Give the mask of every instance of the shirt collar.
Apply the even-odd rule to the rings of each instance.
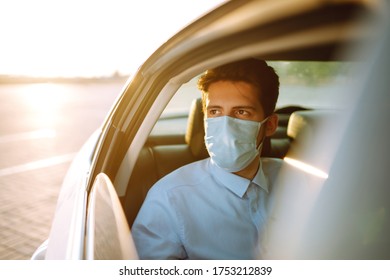
[[[242,198],[246,192],[251,183],[253,183],[260,187],[268,193],[269,192],[268,183],[263,171],[262,166],[262,162],[260,159],[260,165],[258,171],[252,181],[234,174],[227,171],[219,167],[210,159],[209,162],[212,176],[219,182],[223,184],[227,188],[231,191],[238,196]]]

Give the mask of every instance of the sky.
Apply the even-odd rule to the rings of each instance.
[[[165,41],[186,25],[207,11],[223,2],[222,0],[78,0],[0,0],[0,75],[23,75],[43,77],[109,76],[116,72],[127,75],[135,71],[144,60]]]

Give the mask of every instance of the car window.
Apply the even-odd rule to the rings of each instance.
[[[343,102],[347,94],[343,96],[338,90],[343,87],[350,78],[352,69],[356,67],[356,63],[348,62],[316,62],[279,61],[277,62],[268,62],[276,71],[280,78],[280,93],[277,108],[292,105],[298,105],[318,109],[330,109],[340,106]],[[195,77],[187,83],[182,86],[166,108],[163,116],[172,115],[176,113],[180,113],[187,112],[193,99],[200,97],[200,92],[197,88],[196,84],[199,77]]]
[[[197,76],[181,86],[177,92],[173,97],[165,109],[162,116],[165,117],[171,116],[177,114],[187,113],[190,108],[192,100],[196,99],[201,97],[201,93],[197,87],[197,82],[200,76]]]
[[[164,110],[160,118],[150,134],[154,136],[174,134],[185,134],[187,126],[187,119],[190,108],[193,100],[201,97],[201,93],[197,88],[197,81],[199,77],[195,77],[188,82],[182,85],[173,97],[167,106]]]
[[[280,92],[277,105],[277,109],[289,106],[297,106],[314,109],[335,109],[342,108],[348,101],[350,93],[343,89],[351,76],[352,69],[356,68],[355,63],[347,62],[287,61],[273,61],[267,63],[274,68],[280,77]],[[184,134],[186,129],[188,113],[193,100],[201,97],[201,93],[197,88],[197,82],[199,75],[185,84],[183,84],[168,104],[152,132],[152,135]]]
[[[348,92],[340,93],[351,77],[351,73],[356,63],[348,62],[320,62],[282,61],[280,62],[269,62],[270,66],[274,67],[280,78],[280,92],[277,107],[278,108],[294,105],[315,109],[336,109],[342,107],[345,102],[348,98]]]

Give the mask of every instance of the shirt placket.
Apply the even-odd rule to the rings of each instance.
[[[249,205],[249,209],[251,217],[251,219],[257,230],[259,233],[264,222],[265,212],[266,211],[263,198],[261,195],[261,189],[255,183],[251,183],[247,190],[248,201]]]

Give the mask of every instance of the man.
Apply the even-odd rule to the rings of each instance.
[[[132,232],[139,255],[141,259],[252,259],[258,257],[261,252],[260,240],[262,236],[267,217],[267,205],[270,191],[281,164],[281,159],[260,159],[262,144],[265,137],[273,134],[277,127],[278,118],[274,112],[279,90],[279,81],[275,71],[262,60],[247,59],[208,70],[198,81],[198,86],[202,93],[202,98],[205,115],[205,142],[210,158],[187,165],[176,170],[156,183],[149,192],[132,227]]]

